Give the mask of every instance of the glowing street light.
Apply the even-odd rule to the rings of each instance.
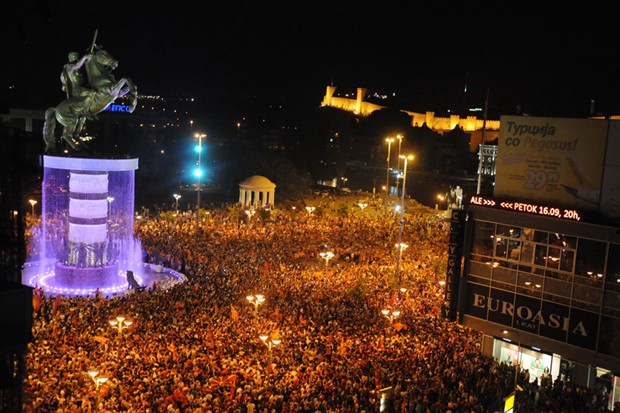
[[[265,302],[265,298],[264,296],[260,294],[255,294],[257,295],[250,295],[246,296],[247,301],[254,306],[254,317],[258,316],[258,306]]]
[[[389,193],[389,181],[390,163],[391,143],[394,142],[394,138],[386,138],[385,140],[388,144],[387,160],[386,181],[386,198]]]
[[[400,218],[398,240],[397,246],[402,244],[402,236],[404,221],[405,200],[406,186],[406,181],[408,160],[414,159],[414,155],[406,155],[408,156],[401,155],[400,157],[404,159],[404,164],[403,181],[401,202],[400,211]],[[399,286],[401,281],[400,272],[400,261],[402,248],[403,247],[399,248],[399,253],[397,261],[396,270],[397,282]]]
[[[402,253],[404,249],[408,248],[409,245],[405,243],[401,242],[395,244],[395,246],[398,250],[397,261],[396,274],[398,282],[398,285],[400,285],[400,279],[401,281],[400,272],[400,265],[402,258]]]
[[[399,134],[395,137],[397,138],[399,142],[398,147],[397,170],[398,176],[397,174],[396,185],[396,194],[398,197],[399,189],[400,169],[401,149],[402,142],[403,138],[403,136]]]
[[[282,343],[278,333],[272,334],[263,333],[258,336],[267,347],[268,349],[268,365],[272,364],[271,363],[271,355],[272,347],[276,346]],[[269,374],[269,369],[267,369],[267,374]]]
[[[117,329],[119,335],[121,334],[123,329],[126,329],[133,324],[133,322],[129,320],[128,320],[123,316],[117,316],[115,320],[109,320],[109,324],[114,328]]]
[[[33,199],[29,199],[28,203],[29,202],[31,206],[31,213],[33,217],[35,214],[35,205],[39,202]]]
[[[201,163],[202,145],[202,138],[206,138],[207,134],[195,133],[194,137],[198,140],[198,145],[196,148],[198,155],[197,164],[197,168],[194,173],[197,179],[197,212],[200,208],[201,179],[202,175]]]
[[[272,347],[275,346],[279,345],[281,343],[281,339],[274,337],[273,337],[268,334],[262,333],[264,334],[259,335],[259,337],[263,343],[267,346],[269,351],[271,351]]]
[[[173,194],[173,196],[175,200],[175,210],[178,214],[179,206],[179,200],[181,197],[181,195],[177,194]]]
[[[320,257],[325,260],[325,270],[327,274],[329,260],[334,257],[334,253],[330,251],[326,251],[328,252],[322,252],[318,255],[322,256]]]
[[[395,319],[400,316],[401,312],[399,310],[395,310],[391,311],[387,309],[382,309],[381,312],[390,322],[391,325]]]
[[[244,211],[247,216],[248,216],[248,220],[252,220],[251,219],[254,215],[257,212],[253,209],[248,209]]]
[[[107,377],[97,376],[99,375],[99,371],[95,370],[91,370],[87,372],[95,384],[97,390],[98,390],[100,385],[108,381]]]

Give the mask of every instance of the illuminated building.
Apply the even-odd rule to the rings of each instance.
[[[611,120],[541,118],[503,116],[498,145],[497,172],[493,196],[474,195],[463,209],[453,211],[450,239],[448,272],[443,317],[483,332],[482,350],[502,362],[519,363],[522,369],[528,369],[531,380],[546,374],[592,388],[596,382],[605,383],[610,391],[610,406],[620,399],[620,387],[617,376],[620,372],[620,202],[618,197],[620,181],[620,121]]]

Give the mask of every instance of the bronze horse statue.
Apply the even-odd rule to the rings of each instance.
[[[45,152],[50,153],[56,150],[57,138],[55,132],[57,122],[64,126],[60,138],[68,143],[71,148],[79,152],[87,150],[85,143],[80,139],[80,134],[86,120],[93,120],[97,114],[103,111],[118,98],[125,97],[130,100],[129,112],[133,112],[137,104],[138,93],[136,85],[128,78],[122,78],[117,82],[112,72],[118,65],[118,61],[103,48],[94,45],[93,57],[85,63],[84,68],[87,74],[88,84],[93,91],[87,95],[67,98],[57,105],[46,110],[43,131],[43,137],[46,145]]]

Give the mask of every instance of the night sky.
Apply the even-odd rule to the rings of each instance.
[[[496,115],[522,113],[543,116],[589,116],[591,99],[595,100],[595,112],[620,115],[620,45],[613,14],[593,3],[573,8],[566,3],[535,2],[516,5],[511,2],[405,2],[383,1],[368,5],[363,2],[333,1],[293,2],[228,2],[224,3],[172,1],[162,7],[153,2],[100,2],[100,8],[84,1],[25,0],[4,5],[0,17],[0,31],[4,54],[0,72],[0,106],[42,109],[56,105],[64,97],[58,77],[70,51],[84,52],[91,44],[94,33],[98,29],[97,42],[120,60],[114,76],[132,78],[142,94],[176,97],[191,96],[207,100],[234,100],[250,96],[288,96],[318,106],[328,83],[343,91],[353,91],[358,87],[399,96],[412,110],[440,112],[460,105],[483,106],[488,90],[490,111]],[[464,99],[463,90],[467,82],[469,95]]]

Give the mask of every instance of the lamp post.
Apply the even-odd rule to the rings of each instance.
[[[519,373],[521,364],[521,350],[520,341],[521,341],[519,332],[515,330],[511,329],[505,329],[501,332],[505,335],[515,335],[517,338],[517,361],[515,367],[515,374],[514,387],[516,391],[517,386]],[[514,341],[509,338],[504,339],[511,342]]]
[[[385,140],[388,144],[387,160],[386,181],[386,197],[388,196],[389,192],[389,179],[390,163],[391,143],[394,142],[394,138],[386,138]]]
[[[387,309],[382,309],[381,312],[390,322],[391,325],[397,317],[399,317],[401,312],[398,310],[393,310],[391,311]]]
[[[95,384],[97,390],[98,390],[100,385],[108,381],[108,377],[98,377],[99,373],[99,371],[95,370],[91,370],[87,372]]]
[[[398,249],[397,260],[396,272],[396,276],[398,283],[399,287],[400,285],[401,278],[400,273],[400,265],[402,257],[402,253],[404,249],[408,248],[408,244],[401,242],[395,243],[395,247]]]
[[[181,197],[181,195],[177,194],[173,194],[173,196],[175,200],[175,212],[178,213],[179,207],[179,200]]]
[[[330,259],[333,258],[334,254],[333,252],[329,251],[325,252],[321,252],[319,255],[325,260],[325,270],[326,274],[328,270],[328,264]]]
[[[34,216],[35,214],[35,205],[39,202],[33,199],[29,199],[28,203],[29,202],[31,206],[31,215]]]
[[[133,324],[133,322],[129,320],[128,320],[123,316],[117,316],[115,320],[109,320],[109,324],[114,328],[117,329],[119,335],[121,334],[123,329],[127,329],[129,326]]]
[[[254,209],[249,209],[245,210],[245,213],[248,217],[248,221],[250,222],[252,217],[253,217],[256,212]]]
[[[403,136],[399,134],[395,137],[397,138],[399,142],[398,147],[397,170],[396,189],[396,194],[398,197],[399,189],[399,184],[400,166],[401,152],[401,148],[403,137]]]
[[[198,152],[197,167],[195,173],[197,180],[197,213],[200,209],[201,187],[201,181],[202,173],[201,164],[202,142],[202,138],[206,138],[206,134],[196,133],[194,137],[198,139],[198,145],[196,148],[197,154]]]
[[[401,155],[400,157],[404,159],[404,164],[403,181],[401,201],[400,216],[398,240],[397,246],[401,246],[399,249],[399,254],[397,259],[396,272],[397,282],[399,286],[401,281],[400,274],[400,260],[402,248],[402,235],[404,222],[405,197],[406,189],[406,181],[408,160],[411,160],[415,157],[412,155],[406,155],[408,156]]]
[[[442,194],[439,194],[436,196],[439,202],[440,203],[436,204],[436,209],[438,209],[440,205],[444,205],[442,204],[446,201],[446,197]]]
[[[267,347],[268,349],[268,363],[267,374],[269,374],[269,370],[271,362],[271,353],[272,347],[279,345],[281,342],[281,340],[277,334],[272,335],[267,333],[263,333],[258,336]]]
[[[257,317],[258,315],[258,307],[265,301],[265,297],[261,294],[257,294],[255,295],[250,295],[246,296],[246,298],[250,304],[254,305],[254,316]]]

